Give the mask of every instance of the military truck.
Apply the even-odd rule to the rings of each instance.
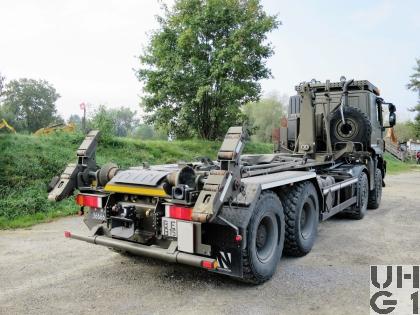
[[[114,251],[150,257],[201,268],[256,284],[267,281],[274,273],[281,255],[303,256],[310,252],[316,239],[318,223],[339,213],[353,219],[362,219],[369,208],[379,208],[386,169],[386,162],[383,157],[384,146],[383,135],[385,128],[395,125],[395,106],[381,98],[377,87],[365,80],[356,81],[343,79],[338,82],[304,82],[296,86],[296,95],[291,97],[286,120],[282,122],[280,140],[272,154],[242,155],[247,136],[244,127],[231,127],[226,134],[215,161],[204,157],[195,162],[152,166],[146,164],[122,170],[114,164],[96,165],[95,154],[99,133],[91,130],[77,151],[77,162],[68,166],[60,177],[55,177],[49,185],[49,199],[55,201],[68,197],[77,189],[76,202],[92,235],[88,236],[65,232],[66,237],[108,247]]]

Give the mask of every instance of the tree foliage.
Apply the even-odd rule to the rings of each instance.
[[[44,80],[24,79],[13,80],[6,84],[4,89],[2,102],[0,110],[2,116],[8,120],[18,131],[26,131],[33,132],[41,128],[62,120],[57,114],[56,109],[56,101],[60,96],[56,91],[54,87]]]
[[[2,75],[0,71],[0,97],[1,97],[3,92],[5,81],[5,77],[3,76]]]
[[[139,138],[145,140],[156,139],[163,140],[167,139],[167,134],[161,131],[154,128],[154,126],[149,125],[145,124],[141,124],[135,129],[134,134],[134,138]]]
[[[68,125],[69,124],[71,123],[75,125],[77,129],[81,130],[82,128],[82,119],[79,115],[75,114],[72,114],[67,121]]]
[[[407,88],[418,92],[420,89],[420,59],[416,60],[416,66],[413,68],[414,72],[410,77],[410,81],[407,85]]]
[[[405,142],[411,139],[415,139],[417,138],[415,125],[414,123],[410,121],[406,121],[406,122],[397,123],[394,128],[396,136],[397,136],[399,142]]]
[[[244,106],[243,111],[246,117],[247,124],[252,134],[253,138],[258,141],[265,142],[272,142],[272,132],[274,128],[280,128],[280,118],[284,116],[285,112],[284,101],[280,100],[279,96],[274,95],[256,102],[249,103]]]
[[[166,9],[163,17],[159,17],[160,28],[151,35],[149,44],[140,58],[141,64],[138,74],[138,79],[144,82],[143,106],[147,114],[147,121],[165,130],[179,138],[198,136],[205,139],[215,139],[223,136],[229,126],[240,122],[242,118],[240,107],[249,102],[258,100],[261,88],[258,80],[272,76],[264,61],[274,53],[270,43],[266,43],[266,34],[278,26],[277,18],[266,14],[258,0],[177,0],[171,10]]]
[[[100,105],[91,118],[89,122],[90,128],[94,128],[100,130],[103,137],[119,136],[124,137],[132,134],[134,130],[137,126],[139,121],[136,117],[136,111],[133,111],[128,108],[123,107],[116,109],[108,109],[105,105]]]
[[[416,105],[411,109],[410,110],[417,113],[416,114],[414,123],[415,135],[416,138],[420,138],[420,59],[416,59],[416,66],[413,68],[414,72],[410,77],[410,80],[408,84],[407,83],[407,88],[418,93],[419,96],[417,105]]]
[[[111,112],[114,118],[114,120],[116,131],[116,136],[121,136],[123,137],[131,135],[137,126],[140,120],[136,118],[136,116],[137,112],[125,107],[122,107],[118,109],[112,109]]]

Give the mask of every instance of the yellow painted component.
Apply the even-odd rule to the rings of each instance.
[[[66,125],[64,124],[58,124],[43,128],[41,128],[34,132],[34,135],[38,135],[36,136],[43,135],[47,135],[51,133],[56,131],[73,132],[75,129],[75,125],[74,123],[70,123]]]
[[[131,194],[138,195],[148,196],[161,197],[168,197],[164,190],[161,188],[152,187],[138,186],[127,185],[111,184],[107,184],[104,188],[105,191],[110,192],[114,192]]]
[[[0,129],[5,128],[9,129],[11,132],[16,133],[15,129],[10,125],[8,123],[5,119],[2,119],[0,122]]]

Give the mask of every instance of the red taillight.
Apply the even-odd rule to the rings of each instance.
[[[95,208],[102,208],[102,197],[100,196],[90,195],[78,194],[76,197],[76,203],[81,206],[85,206]]]
[[[175,205],[166,205],[166,217],[174,218],[175,219],[186,220],[190,221],[192,216],[192,212],[193,208],[184,207]]]
[[[202,261],[201,262],[201,266],[206,269],[215,269],[219,266],[218,265],[216,260],[212,261],[204,260]]]

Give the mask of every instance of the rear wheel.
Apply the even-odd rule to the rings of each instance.
[[[358,203],[354,205],[348,210],[344,212],[347,213],[350,218],[358,220],[363,219],[367,211],[369,191],[369,185],[367,176],[363,171],[359,176],[357,184],[357,193]]]
[[[284,187],[281,191],[281,197],[285,214],[285,222],[286,226],[284,252],[288,255],[295,256],[303,256],[310,252],[314,244],[316,238],[319,219],[319,211],[318,196],[314,185],[310,182],[302,182],[290,187]]]
[[[256,205],[255,210],[248,225],[247,236],[247,247],[243,251],[243,265],[244,281],[257,284],[262,283],[270,279],[275,272],[277,265],[282,253],[284,240],[285,227],[283,210],[282,205],[277,195],[271,191],[267,191],[262,193]]]
[[[382,191],[382,172],[378,169],[376,169],[375,176],[375,189],[369,192],[368,209],[378,209],[381,201]]]

